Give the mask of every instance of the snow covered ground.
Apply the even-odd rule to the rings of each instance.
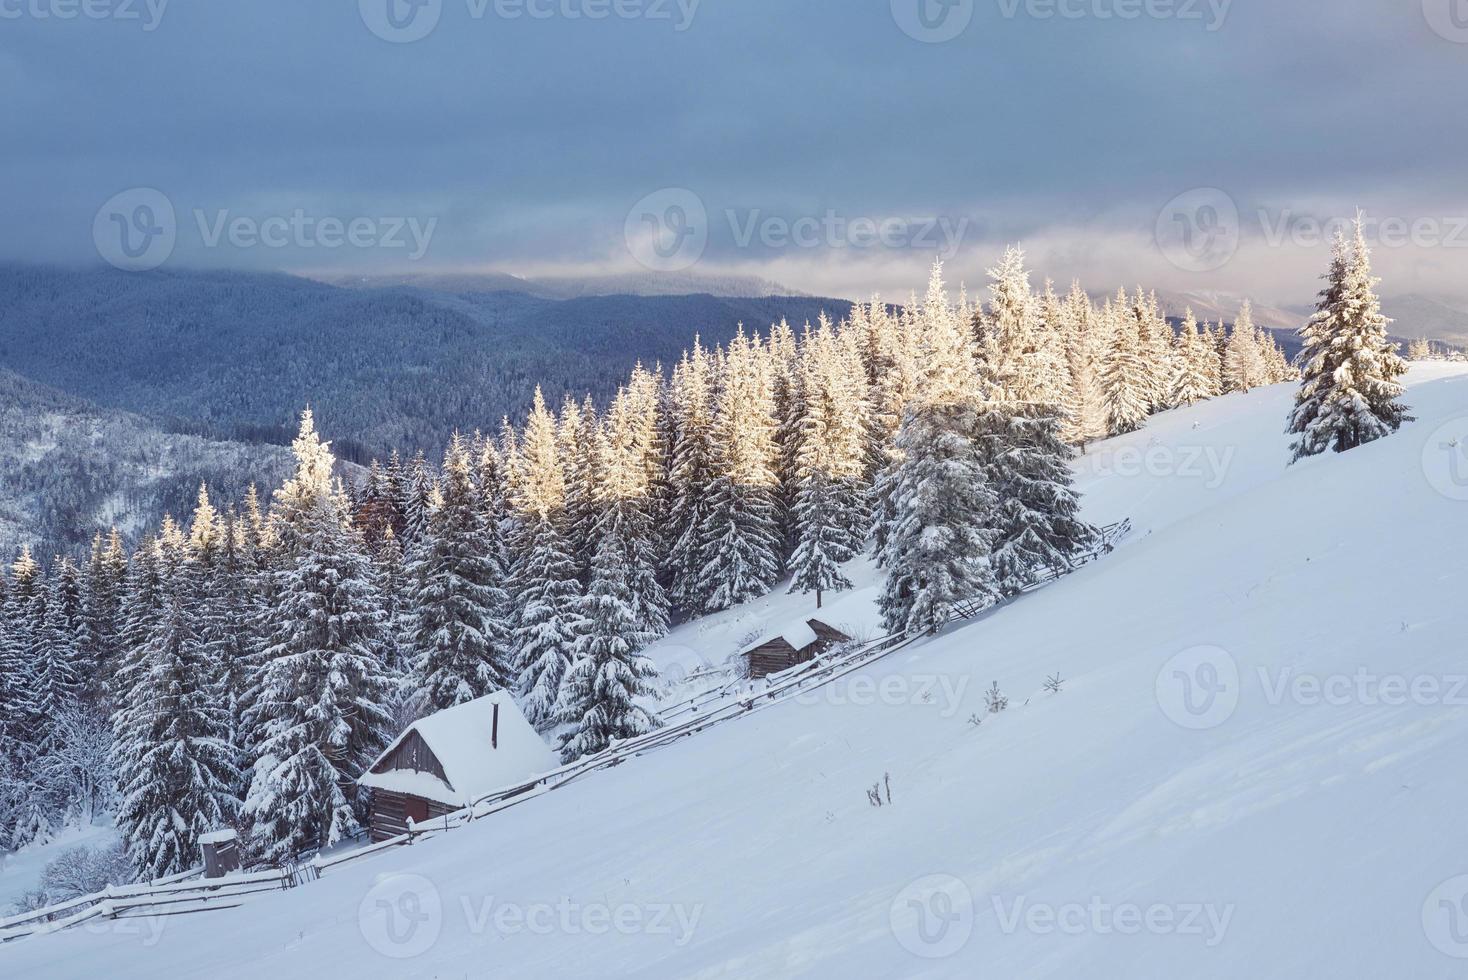
[[[0,975],[50,977],[743,977],[747,976],[940,977],[1445,977],[1462,975],[1468,950],[1468,790],[1461,765],[1468,732],[1463,606],[1468,579],[1468,454],[1452,440],[1468,434],[1468,373],[1461,365],[1415,366],[1408,399],[1420,421],[1364,449],[1286,467],[1287,387],[1228,397],[1156,418],[1144,432],[1098,445],[1080,465],[1091,520],[1133,518],[1137,530],[1114,555],[975,624],[923,642],[872,666],[865,677],[731,723],[442,837],[347,866],[310,885],[230,911],[161,920],[161,931],[128,921],[0,946]],[[759,618],[736,614],[680,630],[658,656],[725,658]],[[983,691],[996,680],[1010,708],[985,716]],[[890,805],[871,806],[867,789],[890,778]],[[775,597],[762,608],[800,613],[802,597]],[[1043,692],[1046,675],[1065,677],[1060,694]]]
[[[109,822],[78,828],[69,828],[45,845],[28,847],[16,852],[0,852],[0,918],[16,911],[23,896],[39,889],[45,866],[67,850],[76,847],[104,848],[111,845],[119,838],[115,829]]]

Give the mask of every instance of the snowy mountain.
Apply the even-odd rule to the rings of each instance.
[[[0,369],[0,546],[0,554],[9,555],[22,544],[30,544],[38,555],[73,554],[89,545],[92,536],[116,524],[129,540],[146,528],[155,528],[165,512],[182,515],[191,511],[201,481],[223,499],[237,499],[253,481],[264,490],[276,486],[293,467],[289,451],[281,447],[222,441],[167,431],[138,415],[101,408]]]
[[[757,298],[807,295],[770,280],[752,276],[710,275],[691,272],[645,272],[576,277],[569,276],[525,277],[490,270],[482,272],[454,274],[412,274],[392,276],[321,276],[320,281],[353,288],[411,287],[430,291],[456,293],[518,292],[544,299],[562,300],[590,296],[670,296],[705,295],[723,298]]]
[[[1460,299],[1426,296],[1419,293],[1384,297],[1382,301],[1384,313],[1393,319],[1392,330],[1394,334],[1410,339],[1425,338],[1461,345],[1468,344],[1468,303]]]
[[[564,976],[1141,977],[1456,976],[1467,953],[1468,862],[1461,845],[1461,747],[1468,733],[1461,641],[1466,483],[1455,450],[1468,430],[1468,370],[1438,364],[1413,366],[1406,399],[1419,421],[1372,445],[1287,466],[1290,386],[1269,387],[1158,415],[1139,432],[1094,444],[1077,466],[1087,519],[1099,524],[1130,517],[1136,528],[1112,555],[976,621],[914,645],[842,683],[736,720],[433,839],[356,861],[291,891],[262,894],[240,909],[168,918],[122,919],[0,946],[0,973],[49,977]],[[651,652],[661,663],[721,662],[747,637],[814,610],[810,597],[776,594],[679,629]],[[827,615],[857,619],[878,578],[860,561],[850,571],[857,588]],[[993,683],[1009,700],[1007,711],[987,713],[984,692]],[[890,787],[880,808],[867,798],[873,783]]]
[[[519,419],[528,411],[536,383],[557,407],[565,393],[607,400],[637,361],[672,363],[698,332],[708,344],[727,342],[741,322],[761,330],[785,316],[798,328],[824,311],[839,319],[851,306],[838,300],[761,295],[588,295],[565,299],[494,290],[451,278],[423,288],[410,284],[345,288],[283,275],[225,272],[154,272],[83,271],[0,266],[0,361],[20,374],[105,406],[170,420],[170,426],[226,439],[289,441],[299,410],[309,402],[337,437],[337,452],[360,463],[395,448],[438,455],[456,427],[496,431],[503,416]]]
[[[1180,319],[1189,307],[1200,321],[1232,323],[1241,305],[1247,297],[1229,293],[1199,290],[1184,292],[1158,291],[1159,304],[1167,317]],[[1275,330],[1293,332],[1308,318],[1309,309],[1303,312],[1255,302],[1253,307],[1254,317],[1258,325]]]

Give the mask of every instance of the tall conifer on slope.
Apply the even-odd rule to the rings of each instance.
[[[1362,218],[1358,214],[1354,242],[1348,245],[1343,234],[1337,236],[1332,264],[1315,314],[1300,332],[1305,345],[1300,358],[1302,381],[1287,431],[1299,436],[1292,447],[1294,461],[1330,450],[1340,453],[1391,434],[1410,418],[1399,400],[1404,388],[1398,382],[1408,368],[1386,336],[1389,320],[1381,314],[1364,234]]]
[[[1259,345],[1259,334],[1254,325],[1250,303],[1246,299],[1241,308],[1227,342],[1223,366],[1223,375],[1226,389],[1231,392],[1247,392],[1267,382],[1267,370],[1263,352]]]
[[[390,698],[391,730],[401,731],[419,717],[414,696],[418,690],[414,676],[414,644],[413,637],[416,620],[414,605],[414,583],[397,537],[390,526],[385,528],[373,554],[383,603],[382,660],[392,691]]]
[[[431,511],[409,572],[414,583],[412,632],[417,709],[424,713],[448,709],[505,688],[513,679],[506,620],[510,602],[491,557],[492,546],[473,484],[468,450],[459,434],[455,432],[444,458],[441,502]]]
[[[493,440],[486,438],[481,446],[477,462],[475,486],[478,492],[478,501],[487,542],[486,558],[492,563],[496,580],[509,583],[511,560],[509,548],[509,536],[512,530],[509,497],[510,493],[508,467],[503,454]]]
[[[24,743],[21,732],[25,718],[24,705],[28,695],[25,682],[28,672],[29,650],[33,643],[31,621],[31,600],[43,587],[39,567],[32,557],[28,546],[24,546],[10,568],[10,586],[5,592],[3,613],[0,617],[0,737],[0,752],[17,753]]]
[[[674,434],[670,480],[671,494],[666,565],[671,602],[690,613],[703,613],[703,597],[698,587],[700,573],[709,561],[703,536],[714,478],[713,432],[714,376],[709,356],[696,336],[694,344],[674,370],[671,388]]]
[[[796,545],[791,564],[794,575],[791,591],[816,592],[819,606],[823,592],[850,588],[851,584],[838,567],[861,551],[869,521],[864,474],[866,461],[867,405],[860,361],[851,337],[837,335],[824,317],[817,331],[806,338],[798,365],[802,395],[797,457],[794,464]]]
[[[83,598],[83,624],[80,640],[83,650],[83,659],[90,666],[91,675],[84,679],[83,694],[89,702],[111,708],[110,681],[120,653],[120,633],[122,626],[122,605],[127,573],[127,556],[118,531],[114,526],[105,539],[101,534],[96,537],[84,579]]]
[[[594,532],[600,554],[603,539],[611,538],[616,543],[623,579],[637,631],[650,638],[665,636],[669,627],[669,600],[659,580],[659,535],[656,524],[660,508],[655,496],[659,485],[647,463],[650,446],[645,402],[629,388],[617,393],[601,429],[595,433],[595,453],[601,478],[597,486],[596,505],[599,519]]]
[[[308,409],[293,445],[298,470],[276,496],[273,517],[280,541],[272,560],[273,600],[264,618],[264,662],[250,720],[262,733],[244,810],[266,859],[277,860],[313,847],[328,846],[357,830],[360,797],[354,781],[387,742],[391,686],[382,661],[381,638],[383,611],[376,578],[359,533],[351,527],[344,492],[331,480],[334,460],[328,445],[319,440]]]
[[[259,630],[262,612],[258,576],[244,523],[231,505],[223,517],[213,580],[207,593],[212,607],[206,635],[211,657],[218,665],[222,699],[228,708],[230,723],[229,736],[239,777],[233,791],[242,802],[248,789],[249,767],[253,760],[249,748],[255,743],[245,725],[246,708],[252,683],[263,662]],[[391,535],[391,526],[383,528],[383,534]]]
[[[54,563],[42,624],[42,649],[36,662],[35,711],[45,720],[46,738],[43,744],[47,751],[55,747],[54,720],[77,699],[86,678],[82,672],[78,639],[81,633],[81,582],[79,570],[70,558],[60,558]]]
[[[1147,418],[1149,409],[1147,368],[1139,346],[1137,319],[1130,310],[1109,305],[1103,318],[1111,324],[1111,339],[1105,362],[1102,383],[1104,389],[1110,434],[1119,435],[1138,430]]]
[[[989,470],[981,442],[983,435],[973,358],[966,330],[951,307],[943,282],[941,262],[935,264],[922,310],[922,361],[925,371],[918,399],[906,409],[897,440],[899,459],[888,480],[895,519],[887,532],[882,557],[889,574],[879,603],[888,631],[932,632],[951,618],[960,602],[998,595],[990,563],[993,516],[998,497],[989,483]]]
[[[139,877],[156,878],[187,870],[200,862],[199,836],[232,823],[239,807],[234,791],[240,781],[230,737],[231,725],[220,665],[213,655],[197,617],[204,586],[201,558],[184,547],[168,547],[158,554],[164,586],[163,607],[144,645],[128,650],[118,674],[119,709],[114,718],[114,760],[121,796],[117,819],[130,858]]]
[[[1217,334],[1211,325],[1205,322],[1201,334],[1202,341],[1199,347],[1198,355],[1207,377],[1209,397],[1221,396],[1225,391],[1222,366],[1222,355],[1220,351],[1225,350],[1226,340],[1223,336],[1224,330],[1221,322]]]
[[[1196,319],[1191,308],[1187,308],[1181,331],[1177,336],[1172,397],[1172,402],[1179,406],[1189,406],[1210,397],[1210,383],[1207,371],[1207,358],[1212,355],[1205,348],[1203,339],[1199,336]]]
[[[706,523],[702,531],[702,550],[706,563],[698,574],[698,597],[703,609],[716,612],[765,594],[780,574],[776,426],[770,372],[757,338],[748,338],[741,327],[722,359],[723,369],[713,429],[714,479]]]
[[[805,393],[800,365],[804,340],[809,338],[812,329],[809,323],[805,324],[802,342],[798,342],[787,321],[782,320],[770,328],[769,340],[765,350],[772,394],[773,413],[776,421],[775,439],[777,448],[775,469],[780,537],[779,556],[783,565],[795,547],[795,509],[797,489],[796,469],[800,446]],[[824,327],[830,323],[823,311],[819,320]]]
[[[565,533],[582,583],[589,582],[591,560],[594,552],[594,531],[596,516],[593,501],[598,475],[595,470],[594,445],[597,420],[594,408],[588,397],[584,409],[568,394],[563,403],[557,424],[557,444],[564,476],[565,494]]]
[[[554,706],[582,623],[580,609],[581,589],[571,548],[562,528],[565,520],[565,480],[558,456],[554,421],[538,389],[518,450],[514,501],[517,523],[512,589],[513,624],[511,634],[516,680],[523,710],[532,724],[544,727],[555,722]]]
[[[36,656],[44,641],[44,617],[48,590],[39,565],[32,557],[28,546],[24,546],[11,568],[11,585],[6,595],[3,645],[0,649],[0,691],[4,696],[0,732],[4,737],[0,750],[4,752],[12,768],[24,777],[35,771],[36,760],[42,749],[43,721],[36,714]],[[49,840],[54,830],[49,804],[39,792],[28,792],[14,812],[5,815],[12,820],[11,826],[0,828],[0,846],[15,848]]]
[[[1047,279],[1038,306],[1030,356],[1034,374],[1031,384],[1032,400],[1042,404],[1055,406],[1059,414],[1059,421],[1063,431],[1070,425],[1068,415],[1075,398],[1067,351],[1071,325],[1067,320],[1064,301],[1055,293],[1053,283]]]
[[[884,561],[888,532],[896,523],[895,476],[900,457],[896,444],[896,438],[907,408],[916,399],[922,376],[916,319],[917,303],[914,296],[908,308],[896,315],[874,301],[869,313],[879,344],[881,374],[873,390],[868,454],[868,480],[871,485],[871,526],[872,552],[879,564]]]
[[[427,523],[429,511],[438,483],[427,464],[421,449],[415,455],[404,476],[403,485],[403,522],[402,537],[405,550],[410,551],[415,546]]]
[[[585,626],[575,644],[575,660],[563,678],[554,712],[555,719],[572,726],[561,746],[565,762],[606,749],[613,740],[628,739],[662,726],[660,720],[637,703],[638,698],[653,698],[657,692],[650,682],[657,672],[649,660],[638,653],[652,637],[638,628],[622,556],[629,550],[629,543],[621,540],[614,521],[600,535],[591,586],[582,604]]]
[[[1099,316],[1078,281],[1073,283],[1060,311],[1067,364],[1071,381],[1070,394],[1062,432],[1066,440],[1084,450],[1089,441],[1107,437],[1108,421],[1101,376],[1102,361],[1107,348]]]
[[[1021,251],[1010,248],[1000,266],[991,272],[991,303],[980,367],[984,385],[984,448],[998,502],[993,518],[992,563],[998,587],[1007,594],[1018,593],[1048,568],[1058,572],[1069,566],[1070,556],[1092,543],[1095,531],[1078,519],[1079,501],[1074,491],[1069,464],[1074,452],[1061,436],[1060,409],[1052,399],[1064,396],[1043,347],[1058,346],[1058,338],[1046,339],[1035,312]]]

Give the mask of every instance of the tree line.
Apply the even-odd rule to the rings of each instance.
[[[951,296],[936,265],[925,295],[894,307],[874,298],[837,323],[823,316],[797,332],[784,322],[707,349],[698,339],[671,368],[637,366],[606,404],[568,399],[553,412],[537,388],[527,419],[494,432],[452,436],[439,465],[394,454],[347,487],[308,409],[292,445],[296,470],[265,502],[255,490],[220,509],[204,487],[187,521],[167,520],[129,553],[117,533],[96,539],[88,561],[57,560],[46,572],[26,550],[2,578],[0,663],[0,825],[11,848],[47,838],[62,823],[113,807],[136,873],[156,877],[197,864],[199,835],[225,825],[241,827],[254,860],[278,861],[356,834],[366,813],[354,780],[407,721],[505,688],[569,760],[657,727],[653,665],[642,652],[678,620],[718,612],[766,594],[781,583],[817,598],[852,587],[842,566],[869,550],[888,574],[880,605],[890,631],[934,631],[962,603],[1014,594],[1095,542],[1095,531],[1081,520],[1068,462],[1088,441],[1137,429],[1150,413],[1288,378],[1294,370],[1244,306],[1231,331],[1185,318],[1177,330],[1142,289],[1095,304],[1077,284],[1063,298],[1048,284],[1034,293],[1021,251],[1011,248],[991,273],[987,303]]]

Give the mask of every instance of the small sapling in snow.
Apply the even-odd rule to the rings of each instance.
[[[891,804],[890,773],[885,773],[883,780],[874,783],[873,787],[867,790],[868,803],[874,807],[880,807]],[[885,803],[883,797],[883,791],[885,785]]]
[[[1045,691],[1051,694],[1055,694],[1060,692],[1062,688],[1063,680],[1058,672],[1052,676],[1047,677],[1044,686]]]
[[[1007,697],[1002,695],[998,687],[997,681],[995,681],[987,692],[985,696],[987,708],[990,714],[996,714],[1007,709],[1009,702]]]

